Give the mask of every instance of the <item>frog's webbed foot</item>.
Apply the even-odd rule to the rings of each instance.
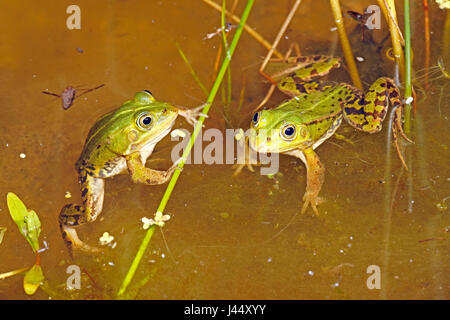
[[[78,236],[75,228],[87,222],[86,218],[85,209],[81,206],[72,204],[68,204],[62,208],[59,217],[59,224],[63,239],[68,249],[70,256],[73,257],[73,249],[79,249],[85,252],[90,253],[97,253],[101,251],[99,248],[91,246],[82,241]]]
[[[314,191],[307,190],[304,195],[303,198],[304,203],[302,207],[301,213],[304,214],[306,211],[309,205],[310,205],[313,210],[315,215],[319,217],[319,211],[318,213],[317,205],[318,205],[324,201],[321,197],[318,197],[318,192]]]
[[[198,107],[191,109],[179,109],[179,110],[178,114],[186,119],[186,120],[189,124],[193,126],[197,123],[199,115],[200,116],[202,116],[206,118],[209,117],[205,114],[201,113],[201,112],[207,103],[204,104]]]

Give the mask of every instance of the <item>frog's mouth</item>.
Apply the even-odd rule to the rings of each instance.
[[[296,149],[305,149],[311,147],[313,141],[309,140],[306,140],[302,142],[284,141],[278,138],[280,137],[279,130],[275,130],[271,135],[268,135],[267,132],[262,132],[259,130],[252,130],[249,135],[249,144],[252,149],[258,152],[263,153],[282,153],[290,151]]]
[[[291,149],[284,147],[280,144],[278,139],[273,139],[273,137],[269,135],[269,136],[264,132],[252,130],[249,136],[249,144],[252,149],[258,152],[265,153],[282,153]]]
[[[146,142],[140,146],[137,150],[138,151],[146,150],[150,148],[155,145],[167,135],[171,130],[175,122],[176,121],[172,121],[167,127],[163,129],[155,136],[151,139]]]

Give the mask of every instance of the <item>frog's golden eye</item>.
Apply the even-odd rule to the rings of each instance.
[[[283,140],[289,141],[293,140],[296,136],[297,131],[295,126],[291,124],[286,124],[288,125],[283,126],[280,132],[281,136]]]
[[[259,112],[257,112],[253,115],[252,122],[253,127],[257,127],[259,123],[261,117],[261,113]]]
[[[153,115],[152,115],[148,112],[144,112],[139,115],[136,122],[139,128],[146,130],[148,130],[152,127],[153,123]]]

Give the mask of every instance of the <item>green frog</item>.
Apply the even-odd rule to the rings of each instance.
[[[339,67],[341,63],[339,58],[320,55],[313,56],[301,56],[289,61],[292,67],[287,76],[285,71],[276,73],[271,76],[280,90],[293,98],[272,109],[265,109],[257,112],[252,116],[249,144],[256,152],[284,154],[300,158],[307,168],[307,182],[306,191],[303,198],[304,203],[301,212],[304,213],[310,204],[316,216],[318,213],[317,206],[321,200],[318,196],[324,181],[324,167],[314,150],[322,143],[333,135],[344,119],[354,128],[369,133],[379,132],[382,127],[382,123],[387,113],[389,103],[393,106],[394,118],[392,125],[394,140],[402,164],[406,167],[398,147],[397,134],[401,134],[403,138],[410,142],[402,130],[402,113],[403,107],[399,90],[392,79],[385,77],[378,78],[365,93],[349,84],[316,80],[312,79],[327,74],[331,69]]]
[[[183,110],[165,102],[156,101],[150,91],[146,90],[137,93],[132,100],[127,101],[119,108],[100,117],[90,129],[80,156],[75,166],[78,173],[83,205],[69,204],[63,207],[59,215],[59,223],[63,238],[71,255],[73,247],[89,252],[96,252],[100,249],[91,246],[80,240],[75,229],[84,224],[96,220],[102,210],[104,195],[104,185],[105,179],[123,173],[129,173],[133,182],[151,185],[162,184],[169,180],[173,172],[178,168],[176,162],[166,171],[155,170],[145,167],[146,161],[150,156],[156,144],[169,133],[178,115],[184,116],[189,124],[193,125],[203,106],[188,110]]]

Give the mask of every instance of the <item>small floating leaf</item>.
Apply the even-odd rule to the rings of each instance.
[[[7,194],[7,202],[10,214],[12,218],[18,226],[19,230],[22,234],[27,240],[30,244],[34,252],[37,252],[39,249],[39,244],[38,239],[39,239],[41,223],[35,211],[31,210],[28,210],[22,201],[15,194],[11,192]]]
[[[29,295],[33,295],[39,287],[43,281],[44,277],[42,269],[40,265],[34,265],[26,274],[23,281],[24,291]]]

